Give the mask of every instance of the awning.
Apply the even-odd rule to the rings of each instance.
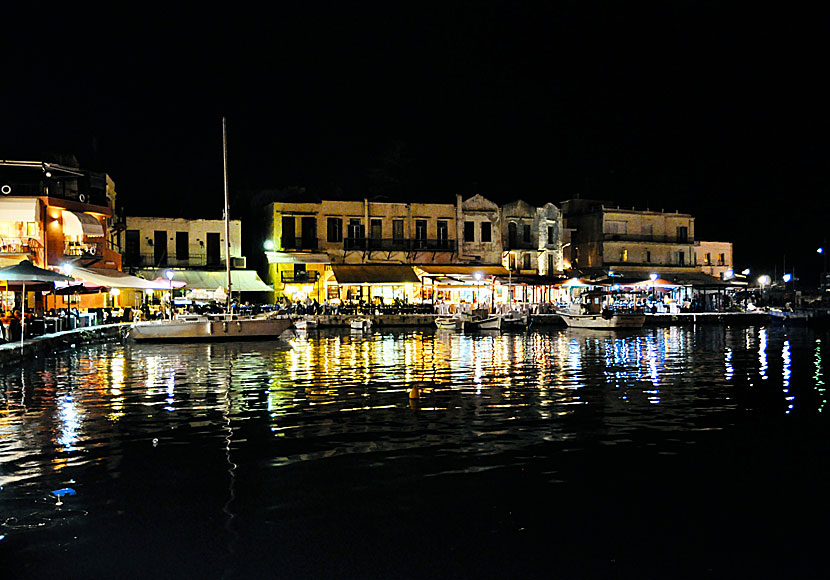
[[[450,275],[462,275],[473,276],[477,273],[490,276],[508,276],[510,272],[502,266],[496,265],[417,265],[416,267],[421,270],[428,276],[439,275],[443,276]]]
[[[94,216],[81,212],[76,212],[68,210],[63,210],[64,228],[64,234],[75,236],[104,237],[104,230],[100,222]]]
[[[371,265],[339,265],[332,265],[333,274],[338,284],[385,283],[420,283],[419,279],[411,266],[403,265],[389,265],[385,264]]]
[[[141,278],[113,269],[74,267],[71,276],[88,284],[112,288],[126,288],[141,289],[164,290],[169,288],[169,283],[161,283],[148,280]]]
[[[294,264],[330,264],[330,259],[327,254],[315,253],[296,253],[274,252],[265,252],[269,264],[291,263]]]
[[[185,270],[179,270],[173,269],[173,282],[184,282],[189,290],[197,289],[214,291],[221,287],[227,290],[227,276],[225,271]],[[270,292],[274,289],[262,281],[255,270],[231,270],[232,292]],[[165,270],[159,270],[155,273],[163,277]]]
[[[39,200],[31,198],[29,199],[0,199],[0,221],[11,222],[38,222],[38,208]]]

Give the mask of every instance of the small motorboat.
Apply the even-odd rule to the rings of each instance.
[[[311,316],[305,315],[307,316],[297,319],[294,323],[294,327],[298,330],[316,330],[318,327],[318,320]]]
[[[372,325],[372,320],[367,317],[358,317],[360,318],[355,318],[350,321],[350,329],[357,331],[367,331],[371,329]]]
[[[519,311],[513,310],[505,313],[493,315],[476,322],[477,327],[482,330],[525,330],[529,325],[529,316]]]

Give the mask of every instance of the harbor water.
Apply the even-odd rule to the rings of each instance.
[[[825,359],[830,356],[830,333],[821,329],[712,325],[645,329],[623,333],[556,328],[520,333],[461,334],[426,329],[373,332],[320,330],[274,342],[174,345],[117,343],[85,346],[37,359],[0,374],[0,562],[3,578],[385,578],[822,578],[830,572],[826,551],[830,469]]]

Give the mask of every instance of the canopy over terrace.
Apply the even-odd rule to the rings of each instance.
[[[208,290],[213,292],[221,287],[226,289],[227,283],[227,276],[225,271],[194,270],[180,270],[172,269],[173,275],[173,284],[176,288],[176,282],[184,282],[189,290]],[[262,281],[255,270],[231,270],[231,283],[233,292],[272,292],[273,288]],[[166,270],[157,270],[156,275],[164,280]],[[162,282],[163,289],[170,288],[170,282]]]
[[[400,264],[363,264],[359,265],[345,264],[332,264],[332,277],[327,285],[327,300],[362,300],[380,297],[385,301],[391,301],[397,299],[409,302],[415,302],[417,298],[416,286],[420,288],[421,281],[411,266]],[[341,292],[340,287],[345,287],[345,292]]]
[[[94,286],[123,289],[164,290],[169,289],[169,284],[156,281],[151,281],[116,270],[112,269],[75,267],[71,270],[72,277],[83,281],[86,286]]]

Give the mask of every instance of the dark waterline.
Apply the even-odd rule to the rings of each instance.
[[[464,335],[427,331],[363,334],[337,331],[298,336],[289,343],[97,346],[42,359],[0,377],[0,562],[6,578],[585,578],[826,577],[830,567],[824,555],[830,468],[823,360],[830,335],[818,329],[715,327],[651,329],[625,334],[557,329],[529,333]],[[52,490],[73,488],[58,506]],[[422,398],[411,402],[407,389],[422,386]]]

